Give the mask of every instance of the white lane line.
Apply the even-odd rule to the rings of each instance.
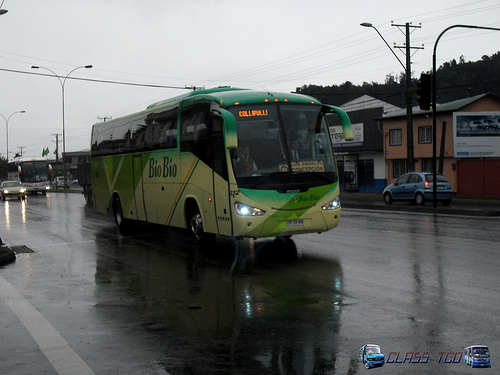
[[[96,375],[90,368],[69,345],[53,326],[46,320],[44,316],[21,295],[5,278],[0,275],[0,296],[17,316],[37,343],[44,354],[57,372],[59,375]]]

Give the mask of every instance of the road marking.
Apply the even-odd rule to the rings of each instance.
[[[0,296],[17,316],[37,343],[40,349],[52,365],[59,375],[96,375],[89,366],[83,361],[58,332],[37,309],[26,300],[5,278],[0,275]]]

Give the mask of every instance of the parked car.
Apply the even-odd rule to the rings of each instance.
[[[26,196],[26,191],[25,187],[22,186],[20,182],[16,181],[3,181],[0,186],[3,201],[4,199],[5,201],[7,197],[16,197],[20,200],[24,200]]]
[[[491,367],[489,350],[487,346],[483,345],[471,345],[473,346],[465,347],[463,356],[464,358],[464,362],[468,365],[472,367],[480,366],[483,367]]]
[[[68,184],[67,179],[66,179],[63,177],[57,176],[52,182],[52,187],[55,188],[56,188],[56,185],[59,188],[61,188]]]
[[[427,200],[433,200],[433,174],[429,172],[411,172],[402,175],[392,184],[388,185],[383,192],[383,198],[386,204],[390,204],[394,201],[399,200],[407,200],[418,205],[424,205]],[[449,182],[446,177],[438,173],[436,177],[437,181],[436,192],[437,190],[437,200],[441,202],[443,205],[448,206],[451,202],[453,193]]]
[[[362,363],[366,369],[383,366],[385,362],[385,355],[382,353],[379,345],[369,344],[365,344],[359,351],[359,358]]]

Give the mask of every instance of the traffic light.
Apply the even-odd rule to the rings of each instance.
[[[420,109],[425,110],[430,110],[431,94],[431,75],[429,74],[422,73],[420,80],[417,84],[417,100],[419,104]]]

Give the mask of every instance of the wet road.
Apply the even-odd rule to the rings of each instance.
[[[86,207],[80,194],[51,194],[47,196],[29,196],[26,202],[14,200],[0,203],[0,235],[7,244],[20,252],[15,263],[0,266],[0,374],[7,374],[347,374],[366,373],[357,356],[360,347],[367,343],[380,345],[389,362],[373,372],[384,374],[437,374],[446,373],[467,374],[476,372],[457,360],[464,347],[473,344],[489,345],[492,356],[492,368],[481,371],[494,374],[498,368],[500,292],[500,219],[490,218],[344,210],[339,228],[327,233],[293,237],[294,242],[272,241],[247,241],[237,250],[233,241],[221,239],[211,249],[195,248],[184,231],[144,225],[136,233],[126,236],[119,234],[112,218],[103,216]]]

